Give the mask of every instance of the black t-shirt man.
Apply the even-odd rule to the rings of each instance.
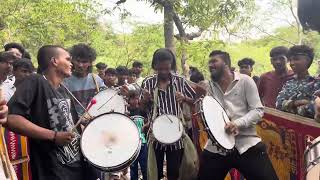
[[[22,116],[29,120],[33,123],[41,127],[58,132],[64,132],[71,131],[78,118],[72,100],[63,87],[55,89],[51,86],[44,76],[40,75],[32,75],[21,83],[15,94],[8,103],[9,110],[9,114],[18,115]],[[72,142],[64,146],[60,146],[51,141],[29,138],[30,160],[32,175],[32,179],[37,180],[79,180],[83,179],[83,173],[82,169],[83,165],[83,159],[80,150],[80,131],[79,129],[75,132],[75,136],[72,141]]]

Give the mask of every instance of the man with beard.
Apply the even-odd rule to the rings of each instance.
[[[8,104],[9,112],[7,123],[3,125],[13,132],[29,137],[30,160],[32,175],[32,179],[37,180],[79,180],[83,179],[83,162],[80,150],[80,130],[78,129],[71,132],[78,118],[72,100],[66,90],[60,85],[65,78],[71,76],[71,71],[72,67],[70,54],[65,49],[59,46],[47,45],[40,48],[37,56],[40,74],[33,74],[23,81],[11,99]]]
[[[219,50],[210,52],[209,68],[211,75],[211,80],[207,90],[225,109],[231,121],[225,127],[225,131],[230,134],[235,136],[235,148],[229,152],[225,152],[209,139],[201,156],[201,161],[199,176],[199,180],[207,180],[212,179],[223,180],[230,169],[235,168],[239,170],[244,175],[246,179],[273,180],[278,179],[266,151],[266,146],[262,143],[260,138],[256,132],[255,126],[261,119],[263,115],[263,107],[260,100],[255,82],[250,77],[230,70],[231,66],[231,60],[228,53]]]
[[[181,113],[180,109],[181,107],[181,103],[185,102],[190,104],[194,103],[195,93],[191,87],[183,77],[178,76],[175,74],[176,68],[176,60],[174,54],[168,49],[159,49],[154,52],[152,63],[152,68],[155,70],[156,74],[145,79],[142,84],[143,94],[142,103],[145,110],[149,109],[149,111],[153,117],[157,117],[163,114],[171,114],[180,118]],[[150,136],[148,148],[153,148],[152,151],[154,151],[156,163],[158,177],[152,177],[160,180],[163,176],[163,167],[164,155],[166,155],[167,163],[167,180],[177,180],[179,177],[179,171],[183,155],[184,145],[185,145],[181,139],[174,144],[166,145],[159,142],[152,136]],[[148,164],[148,169],[153,168],[153,164]],[[157,103],[153,100],[159,101]]]
[[[276,99],[284,84],[289,80],[293,78],[293,72],[292,70],[288,70],[287,65],[288,48],[281,46],[273,48],[270,52],[270,57],[272,66],[273,64],[274,70],[263,74],[260,78],[260,82],[258,88],[260,97],[264,106],[272,108],[275,108],[276,100]]]

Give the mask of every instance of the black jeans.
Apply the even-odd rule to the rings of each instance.
[[[154,148],[155,152],[156,159],[157,163],[158,175],[158,179],[160,180],[163,176],[163,168],[164,154],[166,154],[167,166],[167,179],[170,180],[177,180],[179,177],[179,172],[182,159],[184,150],[183,149],[177,150],[168,150],[164,151],[159,149]]]
[[[212,153],[208,151],[204,150],[201,156],[201,161],[199,173],[199,180],[224,180],[225,176],[226,176],[230,169],[235,168],[239,170],[243,174],[247,180],[278,180],[278,178],[266,151],[266,146],[261,142],[247,150],[246,152],[240,155],[236,150],[225,156],[218,154]]]
[[[100,180],[104,180],[105,179],[104,176],[104,172],[101,171],[97,169],[88,162],[85,162],[85,179],[88,180],[97,180],[99,178]]]

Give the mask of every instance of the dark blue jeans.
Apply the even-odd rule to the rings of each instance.
[[[143,176],[143,180],[147,180],[147,163],[148,159],[147,157],[148,153],[148,149],[147,144],[142,144],[141,147],[141,149],[137,159],[135,161],[130,167],[130,172],[131,180],[137,180],[139,179],[138,172],[138,163],[139,163],[141,170],[141,172]]]

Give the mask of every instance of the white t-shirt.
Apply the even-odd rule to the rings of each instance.
[[[8,102],[11,98],[15,92],[16,91],[16,87],[14,85],[15,81],[15,77],[13,76],[8,76],[8,77],[0,86],[2,89],[4,97],[4,99]]]
[[[141,86],[144,79],[143,77],[139,77],[138,79],[137,77],[136,83],[140,86]]]

